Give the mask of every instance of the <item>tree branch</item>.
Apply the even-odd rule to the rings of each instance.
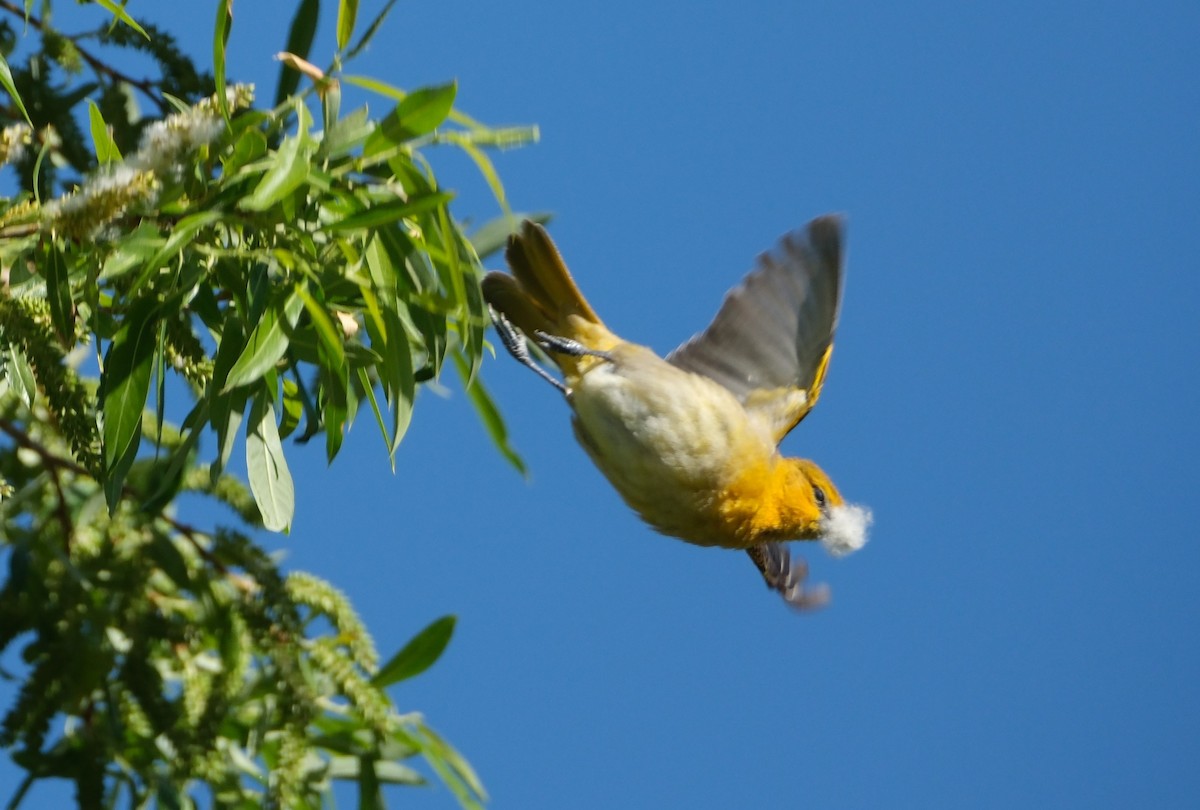
[[[149,79],[137,79],[113,67],[78,44],[76,37],[68,36],[77,52],[95,73],[105,76],[114,81],[126,83],[138,89],[158,107],[164,115],[172,109],[158,93],[155,82]],[[8,0],[0,0],[0,9],[16,16],[43,33],[47,33],[47,28],[42,19],[30,14],[27,18],[24,8]]]

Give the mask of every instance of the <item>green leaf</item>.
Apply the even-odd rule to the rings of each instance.
[[[385,386],[385,391],[393,416],[391,431],[392,437],[389,457],[394,467],[395,453],[410,423],[415,397],[415,381],[409,342],[406,330],[396,311],[389,306],[384,308],[383,315],[387,331],[384,358],[379,367]]]
[[[143,222],[135,229],[121,238],[114,246],[112,251],[104,261],[102,269],[98,277],[102,281],[111,281],[137,268],[144,268],[150,258],[160,252],[166,243],[166,239],[160,234],[157,227],[149,222]]]
[[[345,50],[353,34],[359,5],[358,0],[340,0],[339,5],[337,24],[337,46],[339,51]]]
[[[318,23],[320,0],[301,0],[290,27],[286,51],[302,58],[307,59],[311,49]],[[279,106],[298,89],[301,74],[285,65],[281,67],[275,102],[275,106]]]
[[[318,345],[319,379],[321,383],[321,393],[322,421],[325,428],[327,460],[331,463],[339,451],[344,438],[344,432],[352,417],[352,408],[356,403],[350,399],[349,382],[349,367],[343,356],[339,358],[332,355],[326,342],[321,341]]]
[[[527,475],[527,469],[522,459],[509,444],[506,426],[497,408],[479,378],[474,378],[467,387],[466,391],[470,400],[493,442],[505,458],[523,475]],[[453,357],[464,384],[470,379],[470,366],[460,352],[455,352]]]
[[[343,74],[339,77],[343,82],[362,87],[385,97],[401,102],[411,94],[399,88],[371,77],[348,74]],[[457,110],[451,109],[448,115],[449,119],[472,130],[489,130],[484,125]],[[535,134],[533,139],[536,140],[537,127],[531,128]]]
[[[203,229],[219,221],[223,215],[219,211],[209,210],[187,216],[177,222],[171,230],[170,236],[159,250],[149,259],[131,288],[131,293],[136,293],[171,259],[175,258],[182,250],[193,242],[196,234]]]
[[[502,182],[490,158],[477,146],[468,139],[460,136],[456,133],[447,133],[446,139],[458,146],[471,158],[486,181],[502,211],[507,214],[511,214]]]
[[[135,458],[140,440],[143,411],[148,397],[157,333],[157,303],[151,298],[143,298],[134,303],[113,339],[105,359],[102,378],[104,426],[103,439],[106,481],[105,488],[110,510],[114,509],[120,496],[124,477]]]
[[[384,7],[377,15],[370,25],[365,33],[343,59],[343,63],[350,61],[360,53],[369,43],[383,23],[397,0],[388,0]]]
[[[279,437],[270,394],[263,387],[254,397],[247,425],[246,441],[247,469],[251,491],[259,508],[265,529],[288,533],[294,514],[294,487]]]
[[[358,367],[357,376],[364,395],[368,400],[386,446],[391,449],[391,443],[387,428],[369,375],[365,367]]]
[[[202,430],[209,422],[210,405],[206,398],[201,398],[196,403],[180,427],[184,437],[182,442],[171,451],[171,456],[158,475],[158,482],[142,503],[140,508],[143,512],[157,514],[175,497],[181,484],[184,465],[190,461]]]
[[[420,785],[425,783],[425,779],[414,769],[397,762],[385,761],[376,761],[374,765],[377,779],[381,782],[392,784]]]
[[[251,333],[242,352],[230,370],[221,392],[227,392],[233,388],[251,383],[259,379],[282,358],[289,345],[289,333],[295,325],[304,304],[300,295],[292,288],[278,291],[275,298]]]
[[[390,146],[400,145],[409,140],[432,131],[446,119],[452,109],[457,90],[456,82],[420,89],[409,94],[381,121],[375,135],[368,139],[366,150],[367,154],[375,154]]]
[[[267,142],[266,137],[260,129],[249,128],[239,134],[234,142],[233,150],[222,158],[223,170],[226,176],[231,176],[244,166],[263,157],[267,152]]]
[[[216,433],[218,446],[217,457],[211,468],[212,481],[216,481],[229,460],[243,416],[248,389],[237,389],[225,394],[218,393],[223,389],[225,381],[244,344],[243,339],[244,331],[239,317],[231,316],[225,318],[224,329],[215,353],[213,377],[207,395],[210,400],[212,430]]]
[[[301,186],[308,178],[310,166],[309,155],[311,151],[312,142],[305,131],[301,130],[297,135],[286,137],[271,160],[271,164],[252,193],[238,202],[238,207],[244,210],[262,212],[274,206]]]
[[[371,680],[373,686],[383,689],[424,672],[440,657],[450,640],[455,627],[456,617],[449,614],[434,621],[414,637],[394,656],[389,660]]]
[[[445,192],[437,192],[403,200],[399,200],[375,205],[325,226],[326,230],[341,231],[356,228],[367,228],[372,229],[444,205],[453,199],[453,194]]]
[[[321,142],[319,155],[326,158],[334,158],[343,156],[359,146],[374,132],[374,123],[370,120],[368,107],[359,108],[340,119],[327,129]]]
[[[98,163],[102,165],[121,160],[122,156],[113,138],[111,129],[104,120],[101,111],[94,101],[88,99],[90,131]]]
[[[419,730],[424,754],[430,765],[436,770],[464,808],[484,808],[480,800],[486,801],[487,795],[480,780],[471,767],[461,754],[426,725],[421,724]]]
[[[218,108],[225,119],[229,120],[228,100],[226,96],[226,49],[233,17],[233,0],[218,0],[217,18],[214,27],[213,62],[213,72]]]
[[[67,258],[58,245],[51,241],[47,246],[47,255],[45,259],[45,269],[46,291],[50,310],[51,322],[61,342],[66,346],[74,346],[74,310],[69,279],[69,268]]]
[[[296,286],[296,292],[300,297],[312,320],[320,343],[339,365],[345,364],[345,354],[341,333],[322,304],[318,302],[304,285]]]
[[[112,0],[96,0],[96,2],[110,12],[119,20],[140,34],[149,41],[150,38],[146,31],[125,11],[123,7],[119,6]]]
[[[10,69],[7,62],[2,54],[0,54],[0,84],[13,100],[19,110],[27,123],[32,127],[33,125],[29,115],[15,87]]]
[[[37,398],[37,382],[25,356],[15,345],[9,345],[7,349],[7,354],[4,365],[4,376],[10,379],[13,389],[27,408],[32,407]]]
[[[283,396],[282,401],[282,407],[283,411],[279,428],[279,433],[281,440],[287,438],[297,427],[303,412],[303,401],[300,396],[297,383],[289,377],[284,377],[282,381]]]

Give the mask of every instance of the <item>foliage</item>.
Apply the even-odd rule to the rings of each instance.
[[[288,532],[295,498],[283,440],[320,438],[331,462],[360,406],[367,405],[392,460],[410,419],[417,386],[438,378],[448,361],[459,371],[499,448],[517,464],[495,409],[477,380],[487,319],[478,284],[481,245],[499,246],[512,218],[485,148],[520,144],[537,136],[533,129],[492,130],[456,111],[454,83],[407,92],[342,69],[375,33],[392,2],[355,42],[357,2],[338,5],[337,55],[329,72],[306,62],[321,3],[298,1],[275,107],[256,108],[252,87],[225,84],[229,1],[219,0],[212,74],[198,69],[165,32],[133,19],[123,3],[98,0],[108,14],[95,31],[69,35],[54,27],[49,6],[0,1],[0,83],[6,91],[0,161],[14,166],[21,191],[0,201],[0,506],[8,571],[0,592],[0,649],[20,647],[20,695],[0,720],[0,741],[28,775],[11,800],[17,806],[37,778],[69,778],[81,806],[191,806],[207,796],[218,807],[321,807],[333,779],[356,780],[362,807],[382,806],[381,784],[423,781],[404,761],[421,754],[466,807],[482,802],[484,790],[466,762],[417,715],[400,713],[384,690],[432,665],[451,637],[453,618],[440,618],[382,667],[369,635],[344,595],[313,574],[285,573],[247,534],[256,527]],[[474,159],[507,216],[467,239],[421,150],[450,143]],[[178,518],[177,499],[188,492],[229,506],[240,527],[200,528]],[[161,75],[137,80],[112,66],[111,57],[133,49],[151,57]],[[387,114],[340,110],[343,86],[383,97]],[[246,453],[248,483],[225,471],[238,448]],[[27,27],[35,43],[18,63],[17,32]],[[202,458],[197,441],[210,431],[217,441],[212,458]]]

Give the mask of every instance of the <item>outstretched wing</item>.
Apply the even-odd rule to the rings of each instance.
[[[785,236],[772,251],[759,257],[756,268],[735,288],[729,292],[710,326],[668,355],[667,360],[682,369],[709,377],[732,391],[748,409],[766,420],[778,442],[815,406],[825,376],[840,306],[843,274],[842,261],[843,224],[840,216],[824,216]]]

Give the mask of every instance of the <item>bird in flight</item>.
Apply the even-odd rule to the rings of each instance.
[[[768,586],[796,608],[815,608],[828,602],[829,587],[807,585],[807,563],[788,554],[786,541],[819,539],[834,556],[848,553],[864,545],[872,514],[864,507],[846,503],[828,476],[811,460],[782,457],[777,445],[816,405],[826,376],[841,302],[843,282],[843,223],[839,216],[824,216],[785,236],[726,297],[711,325],[663,358],[646,347],[623,340],[605,327],[579,290],[549,235],[540,225],[526,220],[510,238],[505,256],[513,274],[489,271],[481,284],[499,335],[508,352],[560,391],[572,409],[574,434],[591,459],[631,508],[653,529],[694,544],[746,550]],[[533,361],[525,340],[536,342],[562,372],[561,381]]]

